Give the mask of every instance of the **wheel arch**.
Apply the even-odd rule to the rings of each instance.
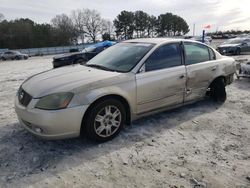
[[[219,76],[214,78],[209,84],[205,93],[205,96],[210,96],[211,94],[211,89],[216,82],[217,80],[222,79],[225,84],[226,82],[226,76],[222,75]]]
[[[131,109],[130,105],[126,99],[120,95],[116,94],[107,94],[109,95],[102,96],[98,98],[91,103],[91,104],[87,109],[83,116],[81,126],[81,134],[83,133],[84,127],[84,122],[86,122],[87,118],[87,117],[91,111],[91,110],[98,102],[108,99],[113,98],[111,99],[115,99],[121,102],[124,106],[126,114],[125,124],[126,124],[130,125],[131,123]]]
[[[221,79],[225,82],[223,83],[226,83],[226,76],[225,75],[221,75],[217,77],[212,80],[209,85],[208,88],[210,88],[217,80]]]

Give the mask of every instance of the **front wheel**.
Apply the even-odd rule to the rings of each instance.
[[[210,96],[214,101],[224,103],[226,100],[227,96],[225,86],[224,80],[221,78],[213,82],[213,83],[210,88]]]
[[[83,131],[87,134],[85,135],[92,140],[99,141],[106,141],[110,140],[116,136],[120,131],[122,128],[124,124],[126,114],[125,111],[123,104],[119,101],[115,99],[107,99],[105,100],[100,102],[94,106],[93,107],[87,115],[88,115],[85,122],[84,123],[84,127]]]

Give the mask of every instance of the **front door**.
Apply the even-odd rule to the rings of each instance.
[[[183,103],[183,98],[185,89],[186,77],[186,69],[182,62],[182,58],[179,43],[170,43],[162,46],[156,49],[145,62],[143,66],[144,71],[139,73],[136,75],[137,93],[137,112],[138,114],[158,109],[163,107],[170,106],[178,104]]]

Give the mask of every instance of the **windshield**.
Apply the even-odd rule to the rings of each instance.
[[[81,51],[84,52],[94,52],[96,48],[95,46],[90,46],[85,48]]]
[[[93,66],[103,67],[106,69],[121,72],[129,72],[144,56],[154,45],[150,43],[127,43],[123,42],[125,43],[119,43],[105,50],[101,53],[96,56],[87,63],[86,66],[90,66],[95,67]]]
[[[239,44],[243,42],[243,40],[241,39],[232,39],[234,40],[229,40],[223,43],[226,44]]]

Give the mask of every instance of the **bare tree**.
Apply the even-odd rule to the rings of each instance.
[[[86,36],[90,37],[93,42],[97,42],[96,41],[97,36],[101,34],[102,32],[102,20],[99,12],[95,11],[97,10],[84,9],[85,24],[85,30]]]
[[[82,43],[84,43],[85,33],[86,33],[85,30],[86,20],[84,12],[84,10],[76,9],[78,10],[73,10],[71,13],[71,18],[73,23],[78,36],[81,38]]]
[[[2,22],[5,18],[3,14],[1,12],[0,14],[0,22]]]
[[[52,26],[57,29],[60,34],[62,43],[63,43],[68,40],[70,41],[70,43],[74,42],[76,37],[76,34],[74,30],[74,26],[72,20],[65,14],[60,14],[62,15],[57,15],[50,21],[52,22]]]
[[[113,24],[110,20],[103,19],[102,24],[102,34],[106,33],[110,35],[111,36],[115,36],[115,28]]]

